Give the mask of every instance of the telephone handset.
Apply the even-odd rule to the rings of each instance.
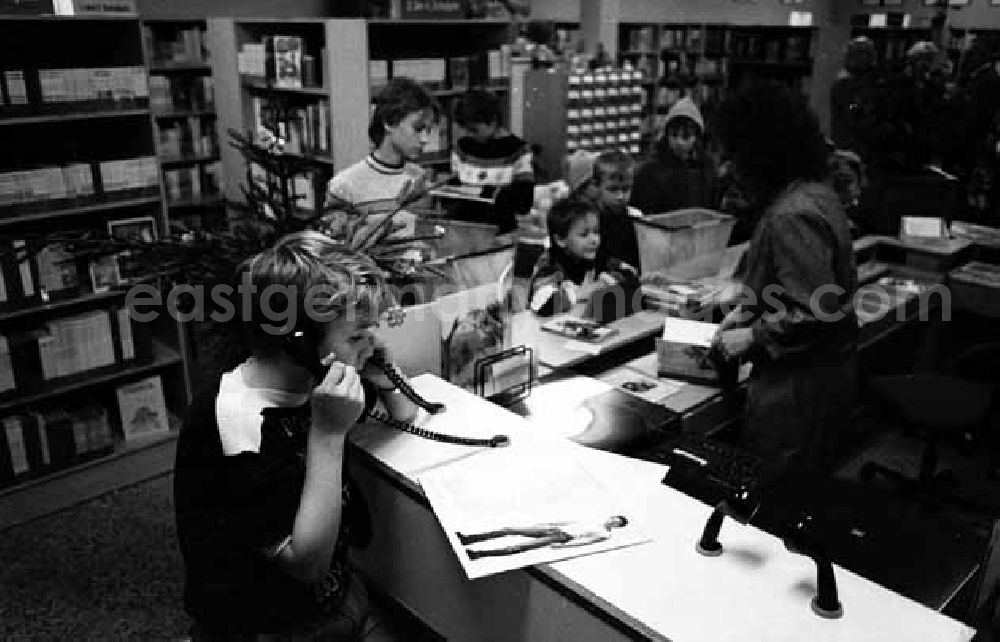
[[[362,413],[395,429],[425,438],[446,443],[479,447],[497,447],[509,445],[509,438],[505,435],[496,435],[491,438],[471,438],[434,432],[394,418],[387,413],[372,409]],[[320,362],[316,346],[308,333],[302,330],[295,330],[285,338],[285,350],[294,359],[309,370],[318,382],[324,378],[329,368]],[[379,367],[404,396],[431,414],[437,414],[445,409],[445,404],[427,401],[414,390],[400,373],[390,364],[385,362],[384,353],[378,350],[369,362]]]

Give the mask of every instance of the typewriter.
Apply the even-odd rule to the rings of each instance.
[[[729,499],[748,491],[758,490],[771,476],[762,459],[735,446],[721,442],[691,435],[682,435],[680,438],[643,454],[642,458],[669,466],[669,470],[663,478],[662,483],[703,502],[713,505],[724,499]]]

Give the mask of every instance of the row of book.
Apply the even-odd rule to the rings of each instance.
[[[164,179],[166,188],[168,203],[175,204],[183,202],[196,201],[217,195],[221,192],[222,168],[220,161],[209,164],[182,168],[164,170]]]
[[[0,14],[53,15],[65,16],[105,14],[135,14],[137,10],[135,0],[0,0]]]
[[[147,156],[127,159],[103,161],[91,163],[74,163],[62,166],[54,166],[0,173],[0,206],[5,206],[62,199],[71,199],[118,191],[156,187],[158,183],[158,166],[155,156]]]
[[[150,108],[156,113],[161,113],[182,110],[213,110],[215,106],[214,84],[211,77],[202,76],[192,77],[180,77],[154,75],[149,78],[149,94]]]
[[[756,34],[733,34],[730,44],[730,52],[734,58],[740,59],[773,63],[806,62],[810,60],[811,54],[810,46],[811,40],[808,35],[767,36]]]
[[[126,308],[117,307],[110,310],[100,309],[52,319],[37,327],[21,329],[8,329],[0,342],[0,352],[7,356],[0,358],[0,370],[7,370],[0,378],[6,387],[0,393],[16,392],[27,393],[44,388],[47,382],[117,364],[123,364],[151,355],[151,340],[146,326],[134,324]]]
[[[320,50],[319,57],[306,51],[306,43],[301,36],[275,35],[265,37],[262,41],[244,43],[237,55],[238,70],[241,75],[266,80],[275,87],[288,88],[318,87],[322,84],[318,60],[323,58],[325,49]]]
[[[112,411],[103,403],[89,403],[44,411],[28,411],[0,418],[0,485],[50,473],[113,452],[116,446],[116,433]],[[141,380],[117,386],[115,390],[120,440],[126,445],[143,441],[152,435],[167,433],[169,429],[169,417],[166,406],[161,377],[154,375]]]
[[[40,412],[33,412],[3,417],[0,421],[3,430],[0,436],[0,484],[18,480],[63,469],[93,457],[113,452],[114,440],[108,410],[102,406],[93,404],[78,407]]]
[[[158,128],[159,153],[163,159],[180,159],[192,156],[210,156],[218,153],[215,128],[212,124],[205,124],[200,117],[189,117],[182,120],[172,120],[170,126],[162,126]]]
[[[444,89],[464,90],[475,84],[498,83],[510,77],[511,51],[510,46],[505,45],[499,49],[486,51],[485,58],[481,56],[468,56],[445,58],[413,58],[390,60],[369,60],[369,87],[376,88],[384,86],[391,77],[408,77],[431,88]]]
[[[143,39],[151,65],[168,65],[172,63],[207,63],[209,53],[205,43],[205,35],[202,29],[195,27],[176,29],[171,29],[170,38],[161,38],[162,33],[149,25],[143,25]]]
[[[140,66],[51,69],[11,69],[3,72],[0,106],[23,106],[71,103],[106,104],[110,106],[125,106],[131,104],[143,104],[149,98],[149,85],[146,70]]]
[[[254,96],[251,103],[253,116],[254,131],[258,131],[262,128],[267,128],[285,141],[284,152],[296,154],[327,154],[330,150],[330,135],[329,102],[324,99],[319,99],[303,107],[290,108],[260,96]]]

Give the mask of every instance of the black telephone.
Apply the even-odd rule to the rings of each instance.
[[[373,409],[362,413],[398,430],[428,439],[445,443],[478,447],[501,447],[509,444],[509,438],[505,435],[495,435],[491,438],[471,438],[434,432],[394,418],[387,413]],[[324,378],[329,368],[321,363],[318,354],[316,343],[309,332],[297,328],[286,337],[284,347],[287,353],[300,364],[308,369],[319,382]],[[384,360],[384,354],[379,350],[369,361],[381,369],[403,395],[429,413],[436,414],[443,411],[446,407],[441,403],[428,401],[418,394],[394,367]]]

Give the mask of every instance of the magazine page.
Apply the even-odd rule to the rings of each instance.
[[[530,442],[498,450],[486,451],[427,472],[419,477],[419,481],[467,576],[474,579],[528,566],[597,553],[650,541],[628,503],[593,476],[578,462],[573,445],[552,443],[547,449]]]

